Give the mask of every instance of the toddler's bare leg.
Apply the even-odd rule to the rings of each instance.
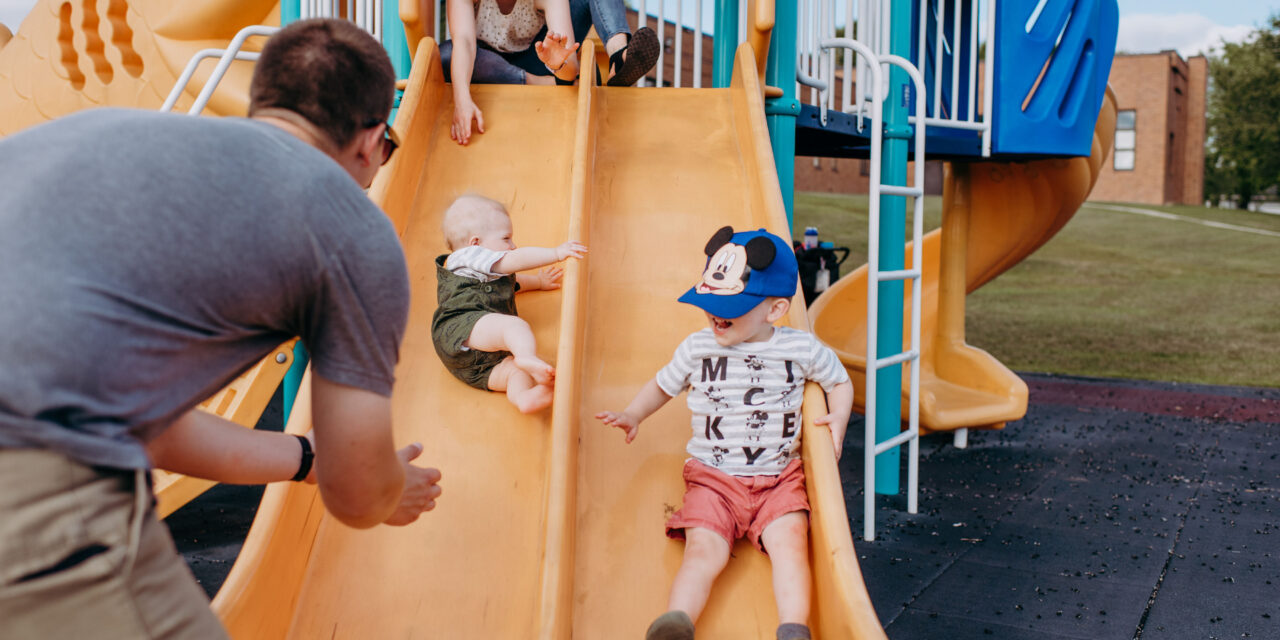
[[[528,374],[516,366],[513,356],[509,357],[498,364],[490,374],[488,386],[491,390],[500,392],[505,391],[508,399],[522,413],[529,414],[542,410],[551,404],[553,399],[553,390],[550,386],[536,384]]]
[[[712,585],[729,560],[731,548],[728,542],[718,534],[710,530],[696,527],[685,528],[686,544],[681,566],[673,582],[669,598],[668,609],[682,611],[688,614],[695,623],[706,605]]]
[[[474,325],[466,343],[469,348],[485,351],[509,351],[513,354],[515,366],[526,372],[538,386],[553,383],[555,372],[554,368],[536,356],[536,342],[530,324],[517,316],[492,313],[484,316]]]
[[[762,544],[768,552],[772,563],[773,585],[780,623],[807,624],[810,607],[811,580],[808,559],[808,520],[806,512],[792,512],[779,517],[767,526],[762,533]]]

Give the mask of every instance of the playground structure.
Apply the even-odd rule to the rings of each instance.
[[[998,362],[963,342],[963,296],[1025,257],[1060,229],[1087,194],[1109,144],[1114,107],[1100,107],[1114,38],[1115,2],[987,2],[912,2],[911,21],[890,20],[889,3],[859,2],[856,39],[835,38],[836,3],[718,5],[716,47],[716,88],[648,91],[594,87],[474,87],[489,130],[464,149],[447,138],[452,106],[435,51],[441,25],[426,3],[403,1],[397,11],[368,10],[378,3],[320,3],[380,34],[407,79],[395,123],[405,144],[369,192],[396,224],[408,259],[414,298],[393,400],[398,442],[424,441],[427,460],[444,471],[448,495],[437,510],[410,527],[352,531],[325,517],[314,486],[269,486],[243,551],[213,605],[235,637],[409,634],[456,629],[494,637],[607,637],[606,629],[641,629],[662,606],[682,548],[660,536],[665,510],[678,504],[687,418],[670,405],[647,422],[643,437],[629,446],[591,420],[596,409],[620,405],[663,364],[677,340],[702,323],[696,312],[678,310],[666,327],[655,327],[645,310],[667,310],[698,268],[702,234],[678,229],[787,227],[794,151],[873,158],[873,213],[882,260],[837,282],[806,315],[797,303],[788,321],[813,328],[872,389],[858,398],[880,398],[871,444],[898,437],[869,469],[893,475],[891,486],[869,476],[867,487],[896,494],[896,444],[912,442],[918,431],[997,426],[1026,412],[1026,386]],[[159,108],[195,57],[221,55],[242,28],[324,12],[317,5],[223,0],[193,3],[41,0],[0,54],[0,135],[98,104]],[[564,291],[522,296],[521,309],[560,371],[553,410],[538,416],[519,416],[500,397],[474,396],[442,369],[423,329],[433,311],[433,258],[445,250],[437,235],[440,212],[454,196],[474,190],[512,203],[512,219],[528,245],[579,237],[592,247],[593,259],[568,265]],[[814,630],[818,637],[883,637],[859,574],[828,431],[805,421],[804,452],[813,512]],[[767,559],[740,542],[699,626],[713,637],[764,637],[775,625]],[[943,230],[918,239],[919,259],[903,246],[905,197],[920,195],[906,184],[906,161],[933,152],[958,161],[948,173]],[[192,65],[191,88],[174,93],[171,108],[224,115],[243,114],[250,65],[258,38],[217,66],[227,74],[213,91],[211,65]],[[270,360],[240,380],[245,425],[283,374]],[[992,73],[977,87],[978,19],[988,16],[985,58]],[[287,426],[292,433],[310,429],[305,382]],[[904,354],[868,380],[865,353]],[[853,85],[853,79],[881,75],[881,60],[899,64],[884,80]],[[806,416],[820,415],[821,393],[809,389]],[[212,400],[206,408],[233,418],[234,402]],[[853,33],[854,3],[844,2],[845,34]],[[835,72],[836,48],[845,49],[843,77]]]

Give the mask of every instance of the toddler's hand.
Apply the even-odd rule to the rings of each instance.
[[[605,411],[596,414],[596,418],[600,420],[607,426],[611,426],[619,428],[626,432],[625,441],[628,444],[632,442],[638,434],[639,424],[624,412],[619,412]]]
[[[566,59],[574,53],[579,47],[579,43],[573,42],[571,35],[562,35],[549,30],[544,40],[535,43],[535,52],[538,57],[553,74],[565,64]]]
[[[563,268],[555,266],[551,266],[540,270],[537,274],[539,281],[539,290],[554,290],[561,288],[561,281],[563,274]]]
[[[580,259],[584,257],[587,252],[587,247],[582,243],[575,241],[567,241],[555,249],[558,260],[564,260],[571,257]]]
[[[471,100],[455,104],[455,111],[450,133],[451,139],[464,146],[468,143],[472,133],[472,120],[475,120],[476,128],[479,133],[484,133],[484,124],[482,112]]]
[[[835,457],[838,462],[842,454],[843,438],[846,429],[838,426],[847,426],[849,418],[849,414],[839,415],[834,412],[815,419],[814,423],[818,425],[827,425],[832,433],[833,444]]]

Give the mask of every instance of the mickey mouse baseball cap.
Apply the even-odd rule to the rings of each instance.
[[[719,318],[732,319],[742,316],[770,297],[790,298],[795,294],[798,278],[798,266],[792,247],[779,237],[762,229],[754,231],[735,232],[729,225],[717,230],[704,249],[708,259],[701,280],[679,298],[679,302],[694,305]]]

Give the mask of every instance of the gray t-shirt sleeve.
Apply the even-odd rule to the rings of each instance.
[[[318,276],[316,295],[312,296],[302,339],[311,356],[315,373],[329,381],[370,391],[387,397],[391,394],[400,343],[406,326],[409,297],[408,277],[403,253],[390,223],[384,218],[366,232],[353,237],[326,261],[326,267]]]

